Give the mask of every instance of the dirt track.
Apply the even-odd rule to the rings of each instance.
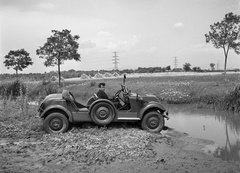
[[[163,131],[161,135],[153,135],[142,131],[138,129],[134,129],[125,137],[115,138],[102,140],[93,135],[96,131],[92,132],[92,136],[86,141],[83,135],[81,141],[79,138],[80,133],[68,133],[64,138],[60,136],[44,135],[40,138],[31,137],[27,139],[17,140],[0,140],[0,150],[1,154],[0,161],[0,172],[96,172],[100,173],[113,172],[122,172],[126,173],[137,172],[143,173],[152,172],[206,172],[236,172],[240,172],[240,164],[232,163],[224,161],[206,153],[208,146],[212,146],[213,142],[200,139],[194,139],[183,133],[170,130]],[[119,130],[119,135],[126,135],[126,130]],[[83,142],[88,142],[87,147],[81,146]],[[113,130],[106,130],[106,135]],[[141,139],[135,137],[141,135]],[[113,128],[114,132],[118,130]],[[102,146],[100,148],[95,146]]]

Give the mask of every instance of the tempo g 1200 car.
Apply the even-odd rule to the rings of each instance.
[[[126,88],[125,83],[126,76],[124,74],[123,82],[120,89],[114,95],[112,100],[98,98],[96,94],[89,98],[86,105],[84,105],[76,101],[72,93],[66,90],[61,93],[55,94],[50,94],[42,101],[38,110],[38,116],[43,119],[43,126],[45,131],[49,133],[59,133],[68,131],[70,121],[72,123],[93,122],[101,126],[105,126],[113,122],[117,122],[136,121],[140,122],[143,129],[153,133],[160,132],[163,128],[165,124],[165,119],[169,119],[168,112],[155,95],[140,95],[136,93],[133,93]]]

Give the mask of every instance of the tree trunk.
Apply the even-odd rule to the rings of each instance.
[[[224,70],[224,74],[226,74],[226,70],[227,62],[227,55],[225,55]]]
[[[225,58],[224,67],[224,75],[226,75],[226,72],[227,60],[229,48],[229,44],[227,47],[227,51],[224,45],[224,48],[223,46]]]
[[[59,85],[59,89],[61,86],[60,85],[61,79],[60,66],[60,57],[59,55],[58,62],[58,71]]]
[[[18,81],[18,69],[16,69],[16,75]]]

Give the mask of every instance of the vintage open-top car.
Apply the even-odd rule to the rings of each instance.
[[[86,106],[76,101],[72,93],[66,90],[61,93],[48,95],[41,103],[38,112],[39,117],[43,119],[44,130],[49,133],[53,133],[66,132],[69,127],[69,123],[93,122],[101,126],[105,126],[113,122],[117,122],[136,121],[141,122],[142,128],[150,132],[160,132],[163,128],[165,124],[164,118],[169,119],[168,113],[164,106],[162,105],[157,97],[153,95],[140,95],[136,93],[132,93],[126,88],[125,83],[126,76],[124,74],[123,84],[121,84],[121,89],[115,93],[115,94],[112,100],[98,98],[98,96],[94,93],[92,97],[88,100]]]

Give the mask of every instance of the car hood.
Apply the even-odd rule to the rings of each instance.
[[[139,95],[140,98],[145,101],[148,102],[154,101],[155,102],[159,102],[159,100],[155,95],[149,94],[145,94],[143,95]],[[132,96],[136,96],[139,94],[135,93],[131,93]]]
[[[144,94],[146,95],[141,95],[141,96],[144,101],[148,101],[148,102],[152,101],[159,102],[159,100],[155,95],[149,94]]]
[[[62,99],[62,94],[60,93],[56,93],[58,94],[51,94],[45,97],[44,101],[50,100],[53,99]]]

